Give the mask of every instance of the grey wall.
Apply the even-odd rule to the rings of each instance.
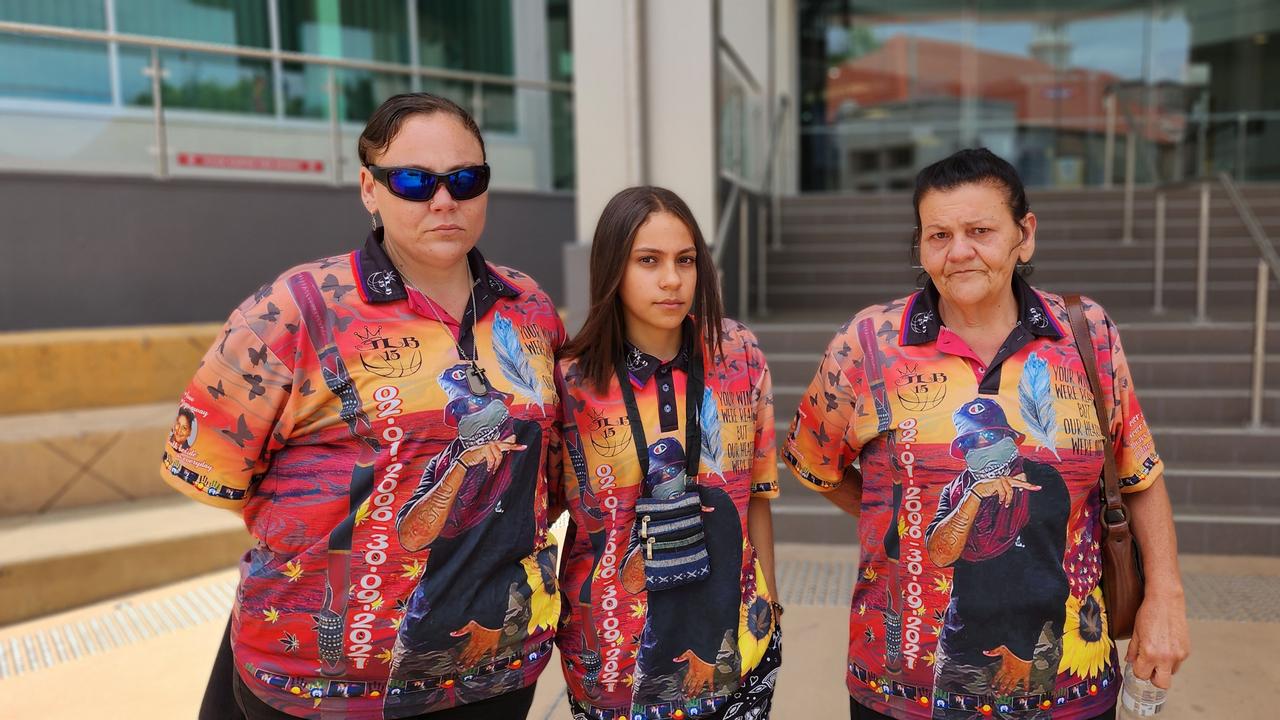
[[[52,175],[0,174],[0,330],[220,321],[246,296],[293,264],[354,249],[363,243],[369,228],[368,217],[360,203],[357,188],[261,183]],[[564,296],[562,245],[574,241],[574,199],[572,195],[496,191],[491,191],[486,230],[479,246],[489,260],[530,273],[559,304]]]

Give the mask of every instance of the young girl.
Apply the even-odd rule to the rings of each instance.
[[[767,718],[781,657],[769,500],[778,494],[771,384],[766,361],[753,334],[740,323],[723,319],[717,278],[709,250],[687,205],[669,189],[637,186],[620,192],[607,204],[596,229],[591,259],[591,308],[582,330],[564,349],[557,377],[563,405],[564,451],[563,487],[556,490],[571,514],[562,573],[563,595],[569,600],[558,635],[574,719]]]

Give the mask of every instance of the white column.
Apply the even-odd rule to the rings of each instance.
[[[717,188],[716,91],[717,53],[714,0],[578,0],[572,3],[577,191],[577,246],[566,251],[566,292],[570,313],[570,329],[576,327],[586,306],[589,246],[599,215],[610,198],[620,190],[640,183],[669,187],[687,202],[706,237],[714,238]]]
[[[713,0],[647,0],[646,5],[646,94],[648,101],[645,127],[647,138],[649,182],[672,189],[689,205],[704,234],[714,238],[717,209],[718,154],[716,80],[718,65],[717,29],[713,25],[715,18]]]

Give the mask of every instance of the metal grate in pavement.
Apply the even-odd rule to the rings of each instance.
[[[852,561],[830,561],[780,560],[775,568],[783,605],[791,604],[822,607],[848,606],[857,572],[857,565]]]
[[[1280,623],[1280,576],[1252,575],[1227,575],[1187,573],[1183,578],[1189,620]],[[853,558],[847,561],[822,561],[780,560],[776,569],[783,604],[819,607],[848,607],[857,571]]]
[[[85,656],[108,651],[181,629],[213,621],[224,622],[230,611],[237,582],[232,579],[201,585],[182,593],[136,604],[130,601],[122,601],[105,613],[0,641],[0,679],[40,670]]]
[[[1188,618],[1198,620],[1222,620],[1246,622],[1280,623],[1280,577],[1256,575],[1230,575],[1186,574],[1183,579],[1186,596]]]

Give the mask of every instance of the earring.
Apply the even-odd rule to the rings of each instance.
[[[372,228],[375,232],[378,228],[377,216],[376,211],[370,213],[370,214]]]

